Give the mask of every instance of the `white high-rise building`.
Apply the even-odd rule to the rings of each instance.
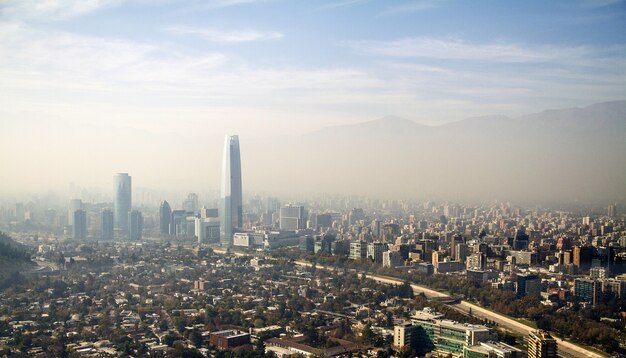
[[[221,233],[220,238],[221,244],[225,246],[232,246],[233,242],[233,235],[236,229],[242,228],[243,224],[242,185],[241,165],[239,141],[237,135],[227,135],[225,139],[224,153],[223,158],[221,192],[221,206],[219,210],[220,222],[220,229]]]
[[[132,206],[132,184],[131,177],[126,173],[119,173],[114,176],[114,193],[115,197],[114,204],[114,216],[115,228],[127,230],[128,228],[128,221]]]

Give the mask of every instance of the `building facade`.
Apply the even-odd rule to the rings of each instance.
[[[128,220],[132,205],[132,178],[126,173],[119,173],[114,176],[114,193],[115,197],[114,204],[114,216],[115,228],[124,230],[128,228]]]
[[[221,198],[221,206],[219,210],[220,218],[220,236],[221,244],[225,246],[232,246],[233,242],[233,235],[236,230],[242,228],[243,224],[242,183],[241,162],[239,140],[237,135],[227,135],[225,139],[222,167]]]

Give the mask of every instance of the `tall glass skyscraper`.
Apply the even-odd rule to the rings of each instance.
[[[239,141],[237,135],[227,135],[225,141],[222,172],[221,195],[221,206],[219,210],[220,220],[220,240],[223,246],[231,246],[233,242],[233,236],[235,229],[243,227],[242,187],[241,165]]]
[[[132,192],[131,177],[126,173],[119,173],[114,176],[114,191],[115,195],[114,208],[114,219],[116,228],[127,230],[128,228],[128,220],[132,205]]]

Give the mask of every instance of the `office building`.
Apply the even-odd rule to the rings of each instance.
[[[242,183],[241,162],[239,140],[237,135],[227,135],[225,139],[222,167],[221,199],[220,216],[220,222],[221,228],[220,236],[221,244],[225,246],[231,246],[233,242],[233,235],[236,229],[242,228],[243,224]]]
[[[528,358],[557,358],[557,344],[555,340],[548,332],[542,330],[538,330],[530,333],[528,340]]]
[[[575,279],[574,293],[575,297],[582,301],[588,302],[594,305],[600,303],[602,296],[602,282],[597,280],[585,279]]]
[[[104,209],[101,214],[101,221],[100,225],[101,239],[104,240],[113,240],[114,236],[114,216],[113,212],[109,209]]]
[[[394,345],[396,349],[400,349],[408,343],[413,348],[418,348],[423,351],[418,353],[422,354],[428,352],[432,352],[437,356],[448,356],[456,358],[464,357],[465,352],[467,348],[491,340],[493,336],[487,327],[480,325],[462,324],[457,322],[444,319],[442,314],[435,312],[432,309],[427,308],[416,313],[413,317],[411,326],[404,325],[394,327]]]
[[[183,209],[188,212],[196,213],[198,210],[198,195],[195,193],[190,193],[187,198],[183,203]]]
[[[281,230],[292,231],[300,230],[306,228],[306,224],[307,218],[306,211],[303,206],[289,204],[280,208],[280,213],[279,226]]]
[[[74,212],[72,216],[73,218],[73,224],[72,228],[73,238],[76,240],[82,240],[86,239],[87,235],[87,218],[86,213],[83,209],[79,209]]]
[[[219,216],[219,212],[217,208],[206,208],[204,205],[200,210],[200,216],[202,219],[211,218],[218,218]]]
[[[222,330],[224,331],[211,332],[209,337],[210,343],[219,349],[228,349],[242,345],[250,343],[250,334],[245,332],[234,330]]]
[[[69,204],[68,211],[68,225],[73,226],[74,224],[74,214],[76,211],[84,209],[84,207],[81,199],[72,199]],[[23,215],[22,213],[21,218],[25,217]]]
[[[580,270],[584,271],[588,270],[591,266],[592,261],[593,257],[593,248],[585,246],[575,246],[573,250],[573,264]]]
[[[382,263],[383,267],[396,267],[404,265],[404,261],[401,256],[401,253],[398,251],[384,251],[383,254]]]
[[[360,241],[354,241],[350,243],[350,258],[358,260],[359,259],[366,258],[367,256],[367,242],[358,240]]]
[[[373,243],[369,243],[367,246],[367,257],[371,259],[374,263],[382,264],[383,260],[383,252],[388,250],[388,245],[385,243],[379,242],[375,242]]]
[[[170,228],[171,215],[172,211],[170,206],[168,202],[164,200],[159,209],[159,223],[160,233],[166,235],[170,233]]]
[[[124,230],[128,229],[128,220],[132,205],[132,182],[131,177],[126,173],[119,173],[114,176],[114,216],[115,228]]]
[[[132,210],[128,215],[128,234],[129,240],[141,240],[142,236],[143,224],[143,218],[142,213],[136,210]]]
[[[517,288],[516,292],[518,297],[521,297],[526,295],[535,296],[540,296],[542,286],[540,277],[536,274],[529,274],[518,274],[516,286]]]
[[[489,342],[482,342],[478,345],[467,347],[465,349],[464,357],[467,358],[522,358],[524,355],[521,350],[507,344],[500,342],[495,342],[491,341]]]
[[[195,234],[197,237],[199,244],[205,244],[220,243],[220,223],[218,218],[212,217],[208,217],[206,218],[195,218]]]

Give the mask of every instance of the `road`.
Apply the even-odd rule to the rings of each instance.
[[[508,331],[526,336],[535,329],[504,315],[493,312],[467,301],[461,301],[460,303],[448,305],[448,306],[467,313],[471,311],[473,316],[495,322],[501,327]],[[571,357],[578,357],[601,358],[605,356],[576,345],[570,342],[559,339],[555,337],[558,346],[559,356],[568,358]],[[423,293],[428,298],[451,298],[447,294],[431,289],[427,287],[414,284],[410,284],[415,294]],[[404,282],[401,280],[373,274],[366,274],[366,277],[381,283],[398,285]],[[311,267],[312,263],[300,260],[295,262],[296,265]],[[320,265],[316,265],[316,268],[326,270],[333,270],[333,268]]]

